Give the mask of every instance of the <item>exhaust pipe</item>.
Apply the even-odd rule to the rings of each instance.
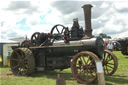
[[[85,34],[83,38],[91,38],[92,37],[92,33],[91,20],[91,9],[93,6],[89,4],[83,6],[82,7],[84,11],[85,25],[86,29],[85,30]]]
[[[78,22],[78,18],[74,18],[73,20],[73,24],[72,28],[76,28],[79,29],[79,27],[80,27]]]

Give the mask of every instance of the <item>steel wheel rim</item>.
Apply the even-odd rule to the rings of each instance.
[[[107,75],[111,75],[116,72],[118,65],[117,59],[115,55],[111,52],[109,50],[105,50],[104,52],[103,63],[104,74]]]
[[[95,81],[97,76],[96,72],[96,68],[95,59],[93,58],[94,56],[93,55],[89,55],[89,53],[85,53],[87,52],[83,53],[80,53],[74,57],[77,57],[73,59],[75,60],[72,61],[72,72],[75,78],[81,83],[90,83],[94,81],[94,79]],[[80,66],[78,65],[80,67],[77,67],[77,64],[80,64],[78,63],[80,59],[81,62],[82,60],[82,65]],[[85,74],[81,76],[80,74],[82,73]]]
[[[16,74],[14,75],[26,75],[28,71],[28,61],[25,56],[24,52],[22,52],[22,51],[18,49],[16,50],[12,53],[12,55],[10,59],[11,69],[13,72],[14,73]]]

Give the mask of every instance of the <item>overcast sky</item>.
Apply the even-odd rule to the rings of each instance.
[[[85,27],[84,22],[84,17],[83,10],[81,7],[85,4],[91,4],[93,5],[92,12],[92,23],[93,35],[97,35],[100,33],[104,33],[114,38],[126,37],[127,36],[128,38],[128,1],[126,0],[120,0],[99,1],[101,0],[95,1],[96,0],[88,1],[85,0],[81,1],[77,0],[73,1],[67,0],[61,1],[63,0],[58,1],[52,0],[24,0],[16,1],[18,0],[13,1],[7,0],[0,0],[0,38],[8,38],[6,39],[21,37],[25,37],[26,34],[30,39],[30,36],[35,32],[44,32],[48,33],[54,25],[59,24],[61,24],[67,27],[71,28],[73,21],[72,23],[73,18],[78,18],[80,26]]]

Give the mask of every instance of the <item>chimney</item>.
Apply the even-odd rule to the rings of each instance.
[[[76,28],[79,29],[79,27],[80,27],[78,22],[78,18],[74,18],[73,20],[73,24],[72,28]]]
[[[84,11],[85,25],[86,29],[85,30],[85,36],[82,38],[91,38],[92,37],[92,33],[91,22],[91,9],[93,6],[89,4],[83,6],[82,7]]]

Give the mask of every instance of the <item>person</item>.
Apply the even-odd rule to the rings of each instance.
[[[112,43],[113,42],[108,42],[107,49],[112,52],[114,47]],[[112,57],[109,53],[108,57],[110,61],[112,58]]]
[[[112,43],[113,42],[109,42],[107,46],[107,49],[111,51],[112,52],[114,47]]]
[[[108,42],[109,41],[105,41],[105,48],[107,48]]]

